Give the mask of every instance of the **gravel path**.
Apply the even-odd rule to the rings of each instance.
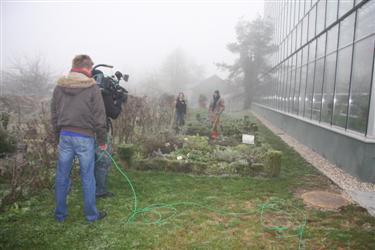
[[[375,184],[363,182],[352,176],[336,166],[320,155],[304,145],[300,143],[295,139],[285,133],[280,129],[274,126],[267,120],[254,113],[253,113],[262,123],[297,152],[307,161],[335,183],[343,190],[343,194],[348,200],[353,201],[365,208],[375,217]]]

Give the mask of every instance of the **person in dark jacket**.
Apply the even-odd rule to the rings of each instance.
[[[185,118],[187,107],[186,101],[183,92],[180,92],[177,97],[175,106],[176,114],[176,125],[179,126],[183,126],[185,122]]]
[[[58,158],[56,170],[55,185],[55,201],[56,205],[54,215],[55,219],[60,222],[64,220],[68,214],[66,200],[69,188],[72,163],[75,156],[79,158],[80,172],[82,184],[84,209],[84,213],[86,220],[91,221],[99,220],[106,216],[106,212],[98,212],[96,205],[94,168],[95,160],[95,138],[101,150],[106,150],[105,140],[106,128],[106,118],[105,109],[101,92],[94,79],[91,78],[91,70],[93,63],[90,57],[86,55],[78,55],[73,59],[72,68],[68,75],[59,79],[53,93],[51,104],[51,114],[52,126],[58,141]]]
[[[120,114],[122,110],[123,96],[118,94],[113,93],[105,89],[102,89],[102,94],[106,112],[107,126],[106,136],[107,152],[108,154],[104,153],[97,147],[95,158],[96,158],[95,164],[95,168],[96,192],[96,198],[105,198],[112,197],[116,194],[107,190],[107,176],[112,163],[110,156],[113,150],[112,143],[112,123],[111,119],[116,119]],[[100,85],[101,77],[105,77],[101,71],[97,71],[93,73],[97,76],[97,83]]]

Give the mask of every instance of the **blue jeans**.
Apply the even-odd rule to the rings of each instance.
[[[94,170],[96,182],[96,195],[102,195],[107,193],[107,188],[106,181],[108,173],[109,170],[112,164],[112,161],[108,155],[97,147],[96,152],[95,159],[96,157],[95,168],[95,172]],[[106,151],[110,154],[112,154],[112,137],[108,133],[107,138],[107,149]]]
[[[69,188],[70,180],[70,174],[73,160],[75,156],[78,156],[80,165],[80,173],[83,191],[84,211],[85,218],[89,221],[93,221],[98,219],[99,214],[96,208],[95,183],[94,173],[95,151],[95,140],[91,137],[85,137],[65,136],[61,135],[60,137],[58,149],[58,160],[56,169],[55,188],[55,200],[56,204],[55,213],[55,219],[58,221],[63,221],[68,214],[66,200]]]
[[[184,120],[185,114],[181,112],[176,111],[176,122],[177,126],[183,126],[185,122]]]

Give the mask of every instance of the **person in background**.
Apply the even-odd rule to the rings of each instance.
[[[176,123],[177,127],[183,126],[185,122],[185,118],[187,107],[186,101],[183,92],[180,92],[177,97],[176,100],[175,104],[176,116]]]
[[[52,125],[58,144],[58,159],[56,168],[55,187],[55,206],[54,217],[59,222],[64,221],[68,214],[66,200],[69,189],[70,177],[73,159],[76,155],[79,160],[81,178],[83,194],[84,214],[87,221],[94,221],[102,219],[106,216],[106,212],[99,212],[96,207],[96,186],[94,174],[95,156],[95,139],[99,146],[100,150],[106,150],[105,138],[106,132],[106,118],[105,109],[101,92],[95,81],[91,76],[91,71],[93,64],[91,58],[87,55],[78,55],[73,59],[72,68],[67,76],[61,78],[57,81],[57,85],[54,89],[51,104],[51,119]]]
[[[220,116],[225,109],[224,100],[221,98],[219,90],[215,90],[213,95],[213,99],[210,101],[208,113],[209,113],[209,118],[212,130],[211,133],[211,137],[212,139],[216,139],[218,136],[217,128],[219,124],[219,120]]]

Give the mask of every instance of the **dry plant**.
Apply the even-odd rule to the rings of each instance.
[[[17,142],[16,153],[8,155],[0,161],[0,174],[1,180],[6,188],[1,192],[1,206],[14,202],[19,199],[37,191],[42,188],[49,187],[52,183],[55,156],[56,154],[56,147],[50,123],[50,116],[49,109],[46,108],[46,104],[42,104],[42,109],[38,117],[31,120],[20,122],[13,124],[12,129],[7,131],[15,136]]]
[[[122,113],[119,118],[113,121],[113,131],[114,137],[118,143],[132,143],[142,137],[154,134],[158,134],[163,131],[171,129],[174,121],[174,96],[165,94],[158,97],[143,97],[129,96],[128,101],[124,108]]]

